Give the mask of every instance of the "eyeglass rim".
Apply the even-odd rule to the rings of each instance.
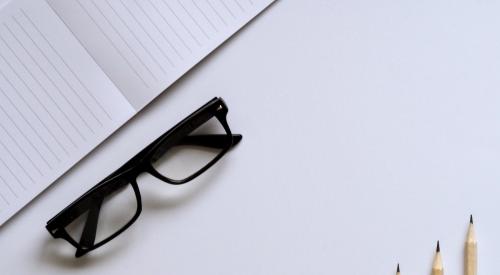
[[[223,127],[225,131],[225,136],[228,136],[228,141],[219,153],[211,161],[206,164],[196,172],[185,178],[181,179],[175,179],[168,177],[157,171],[157,169],[153,167],[152,163],[148,157],[147,165],[147,172],[159,179],[170,184],[177,185],[183,184],[188,182],[194,179],[203,173],[211,167],[216,163],[228,152],[231,147],[233,142],[231,138],[232,133],[229,127],[225,115],[227,114],[223,114],[223,116],[219,116],[216,114],[210,118],[216,117]],[[153,147],[150,154],[153,154],[158,147]],[[157,145],[158,146],[162,145],[160,141]]]

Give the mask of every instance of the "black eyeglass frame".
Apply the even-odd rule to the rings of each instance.
[[[75,256],[79,257],[107,243],[127,229],[136,221],[142,210],[142,200],[136,178],[142,173],[146,172],[159,179],[170,184],[179,185],[193,180],[212,166],[219,160],[235,145],[243,138],[238,134],[233,135],[227,122],[228,109],[223,99],[216,97],[204,105],[170,129],[142,150],[122,166],[108,176],[85,193],[47,222],[46,228],[53,237],[64,239],[77,249]],[[85,237],[85,227],[81,237],[87,239],[87,245],[82,245],[82,239],[79,243],[68,234],[65,227],[85,212],[98,211],[104,198],[111,193],[129,184],[132,186],[137,200],[137,208],[136,212],[129,222],[113,234],[96,244],[93,243],[95,239],[95,232]],[[169,178],[156,171],[152,164],[153,160],[171,148],[178,145],[198,145],[221,149],[218,155],[199,170],[186,178],[179,180]],[[215,116],[220,122],[226,133],[221,135],[197,135],[189,136],[190,133]],[[94,217],[88,216],[85,226],[97,226],[98,212]]]

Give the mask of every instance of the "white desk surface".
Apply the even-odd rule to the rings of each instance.
[[[9,222],[0,229],[0,274],[7,274],[375,274],[393,274],[398,260],[405,274],[429,274],[436,239],[441,241],[447,274],[462,274],[462,251],[469,213],[475,214],[480,251],[479,274],[494,274],[500,270],[500,219],[498,215],[500,188],[500,114],[500,35],[498,31],[500,2],[489,0],[429,0],[415,1],[321,0],[313,1],[287,0],[278,2],[229,42],[191,72]],[[45,222],[65,206],[194,109],[216,95],[224,97],[230,109],[229,121],[234,131],[244,134],[243,142],[207,173],[191,184],[176,188],[161,185],[149,186],[143,193],[144,209],[140,218],[129,230],[98,251],[78,260],[73,259],[74,250],[62,241],[52,239],[44,228]]]

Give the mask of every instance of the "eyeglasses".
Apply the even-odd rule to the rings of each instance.
[[[137,178],[143,172],[148,173],[158,180],[175,185],[183,184],[192,180],[204,172],[222,158],[227,151],[241,141],[242,135],[232,135],[226,119],[228,109],[222,98],[214,98],[154,141],[117,170],[93,187],[47,222],[46,228],[54,238],[61,238],[67,241],[76,248],[75,256],[79,257],[105,244],[120,234],[136,221],[142,210],[141,199]]]

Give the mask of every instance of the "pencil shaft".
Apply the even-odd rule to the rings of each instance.
[[[474,226],[472,222],[472,218],[471,217],[471,222],[468,229],[467,238],[465,246],[465,258],[464,260],[465,266],[464,265],[465,275],[477,275],[477,239],[476,241]]]
[[[469,243],[469,241],[466,245],[465,252],[465,275],[477,275],[477,243]]]
[[[444,271],[442,258],[441,253],[439,248],[439,244],[438,242],[438,247],[436,252],[432,267],[432,275],[444,275]]]

